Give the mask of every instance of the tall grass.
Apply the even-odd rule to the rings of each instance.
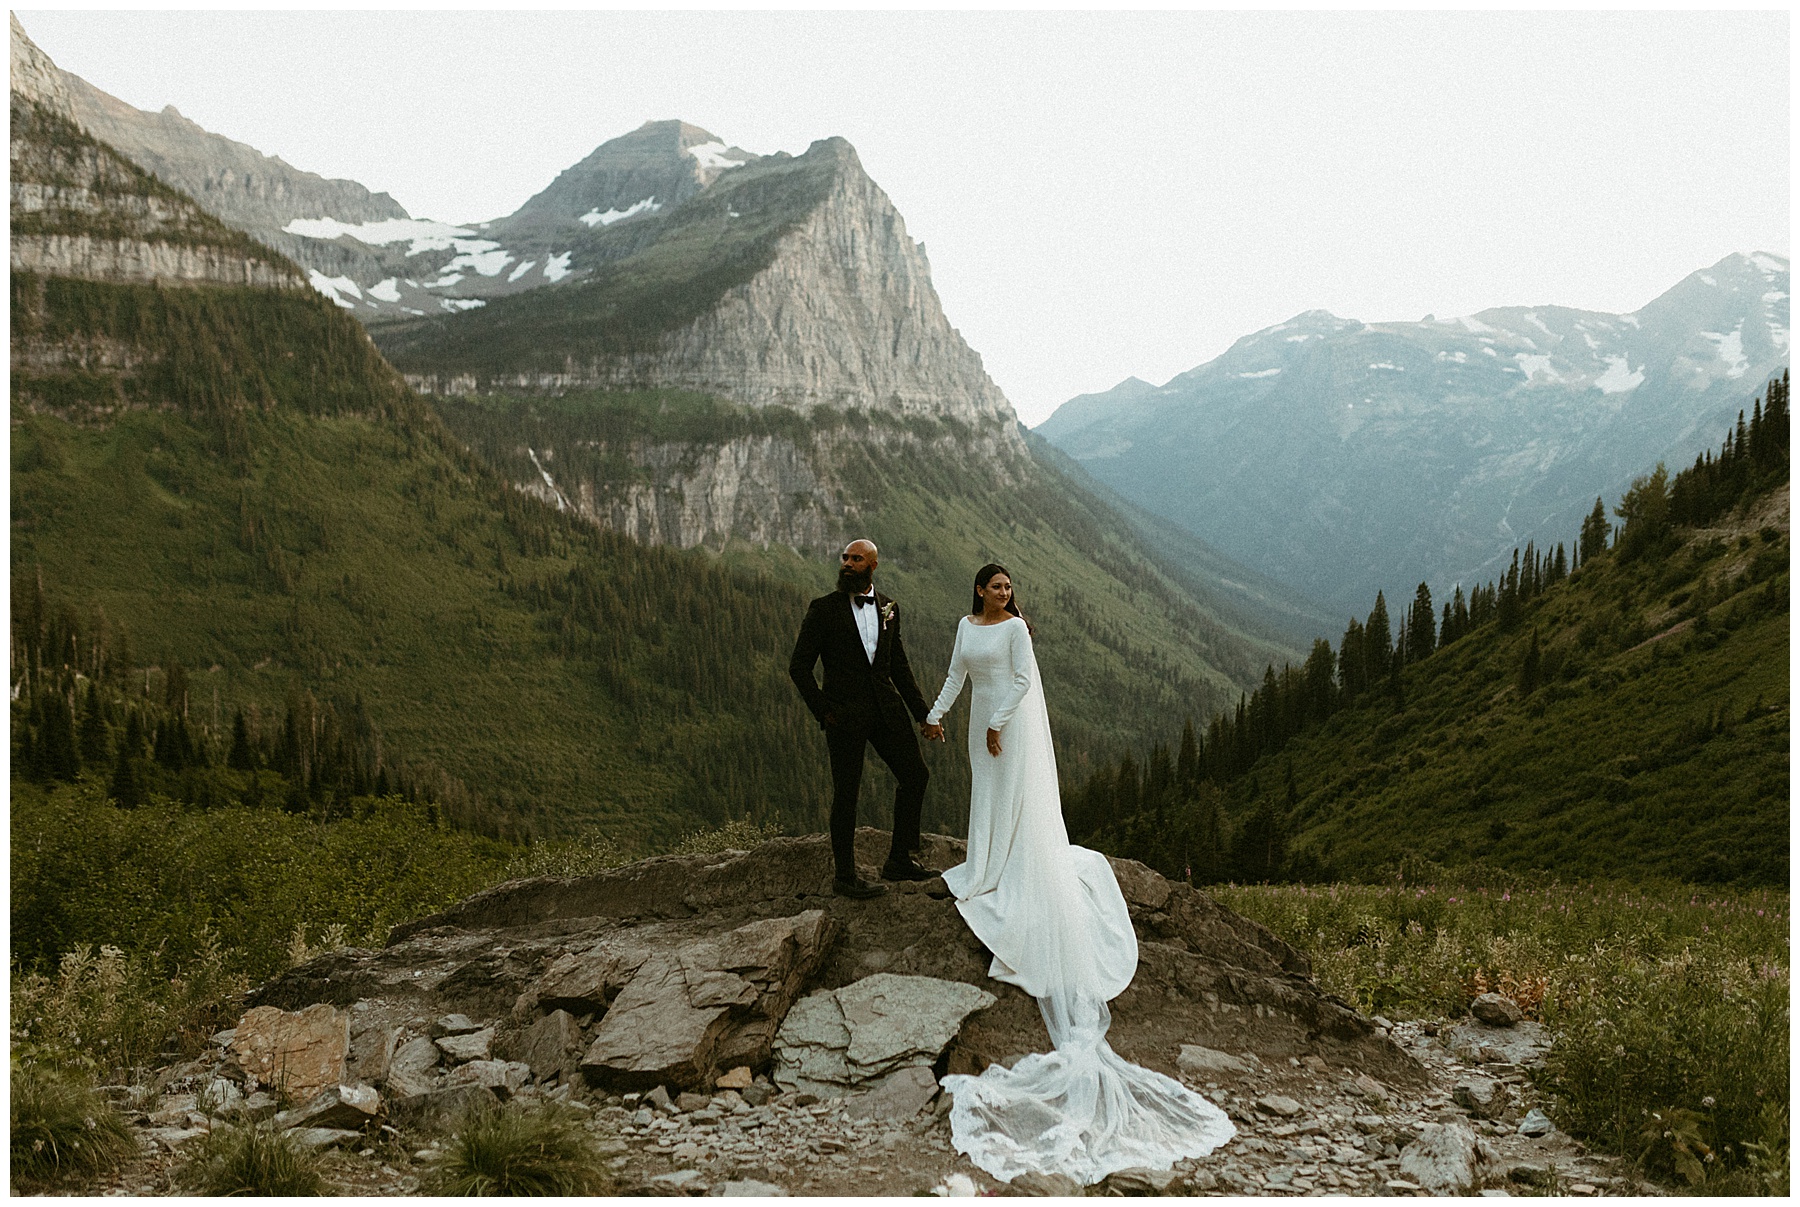
[[[92,1089],[37,1065],[15,1063],[10,1075],[11,1174],[16,1190],[43,1188],[66,1180],[90,1176],[114,1168],[135,1154],[137,1145],[121,1119]]]
[[[452,1135],[446,1158],[434,1177],[431,1192],[454,1196],[547,1196],[603,1194],[611,1184],[586,1136],[579,1118],[565,1109],[549,1106],[530,1110],[513,1107],[486,1110],[467,1117]]]
[[[289,1136],[267,1126],[217,1127],[202,1142],[192,1158],[181,1169],[179,1179],[185,1188],[195,1193],[214,1197],[237,1196],[271,1197],[278,1196],[317,1196],[328,1192],[315,1155]]]
[[[1511,994],[1556,1036],[1538,1085],[1551,1096],[1554,1116],[1571,1133],[1640,1162],[1646,1173],[1723,1193],[1784,1193],[1787,1185],[1789,896],[1770,890],[1734,893],[1665,886],[1526,884],[1514,877],[1476,870],[1460,885],[1397,881],[1379,886],[1225,886],[1209,890],[1222,902],[1267,926],[1310,955],[1319,984],[1371,1013],[1408,1017],[1460,1015],[1476,994],[1493,988]]]

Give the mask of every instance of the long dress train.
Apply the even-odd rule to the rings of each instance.
[[[948,1076],[942,1084],[953,1094],[952,1141],[978,1166],[1003,1182],[1029,1171],[1063,1173],[1086,1185],[1133,1165],[1166,1168],[1180,1158],[1205,1155],[1234,1136],[1235,1128],[1217,1107],[1166,1076],[1127,1062],[1106,1043],[1110,1001],[1128,986],[1137,969],[1137,944],[1123,896],[1105,856],[1069,843],[1061,812],[1056,766],[1044,696],[1027,626],[1017,617],[992,626],[964,618],[958,629],[949,675],[928,719],[940,723],[968,680],[973,686],[969,732],[972,790],[966,862],[943,873],[965,921],[993,954],[989,975],[1022,988],[1037,1000],[1055,1050],[1027,1056],[1011,1069],[995,1064],[977,1076]],[[986,729],[1000,729],[1002,754],[992,757],[986,747]]]

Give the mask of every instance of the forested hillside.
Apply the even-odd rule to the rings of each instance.
[[[1617,502],[1615,528],[1601,500],[1567,548],[1517,550],[1506,576],[1436,606],[1424,584],[1403,608],[1378,598],[1366,621],[1352,621],[1336,649],[1321,639],[1303,665],[1266,670],[1262,686],[1231,710],[1092,777],[1064,798],[1072,834],[1199,882],[1371,876],[1411,859],[1578,876],[1634,876],[1776,885],[1788,879],[1788,379],[1783,373],[1712,453],[1672,477],[1659,465]]]

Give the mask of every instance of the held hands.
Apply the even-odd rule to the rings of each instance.
[[[921,735],[928,740],[945,741],[945,732],[941,724],[921,723],[920,728]]]
[[[986,732],[986,742],[988,750],[991,756],[998,757],[1002,751],[1000,740],[1000,730],[989,728]]]

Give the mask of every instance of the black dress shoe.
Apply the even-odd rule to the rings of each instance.
[[[897,881],[927,881],[935,878],[940,874],[922,866],[909,856],[903,861],[889,860],[882,868],[881,875],[884,880]]]
[[[834,879],[833,886],[834,894],[856,899],[867,899],[884,895],[888,891],[885,886],[861,881],[860,879],[849,879]]]

